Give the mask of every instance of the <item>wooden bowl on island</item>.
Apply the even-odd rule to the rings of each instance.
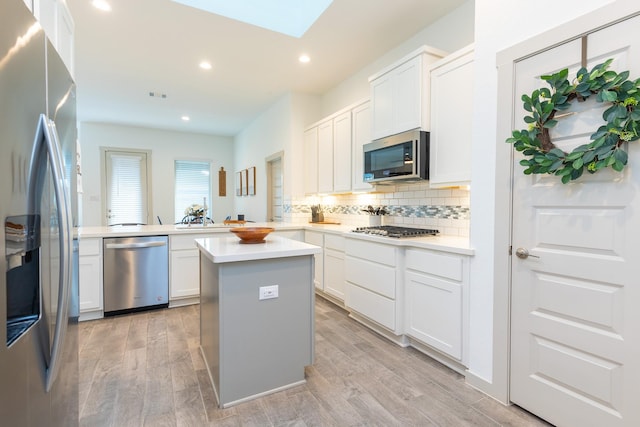
[[[240,239],[240,243],[246,244],[265,243],[265,237],[274,230],[274,228],[268,227],[236,227],[229,230],[236,235]]]

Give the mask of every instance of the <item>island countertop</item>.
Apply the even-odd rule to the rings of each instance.
[[[300,256],[318,254],[322,252],[322,248],[314,245],[278,236],[270,235],[265,238],[265,243],[251,244],[242,244],[237,237],[211,238],[196,239],[196,243],[200,250],[208,259],[214,263],[223,263],[247,261]]]

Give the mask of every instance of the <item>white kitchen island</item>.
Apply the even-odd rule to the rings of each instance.
[[[313,363],[314,347],[314,254],[321,253],[321,248],[301,242],[276,236],[268,236],[263,244],[241,244],[237,237],[196,239],[200,253],[200,318],[201,348],[214,388],[219,406],[225,407],[301,384],[305,382],[304,367]]]

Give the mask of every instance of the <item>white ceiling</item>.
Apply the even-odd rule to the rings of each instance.
[[[75,25],[75,75],[78,86],[78,120],[108,122],[148,127],[230,136],[237,134],[280,96],[289,91],[313,94],[323,94],[412,35],[462,4],[466,0],[336,0],[300,39],[202,11],[168,0],[110,0],[113,10],[107,14],[92,7],[89,0],[67,0]],[[206,72],[197,66],[203,60],[211,61],[213,68]],[[312,58],[309,64],[300,64],[297,59],[304,52]],[[149,92],[166,93],[166,98],[149,96]],[[192,118],[189,122],[181,121],[183,114]]]

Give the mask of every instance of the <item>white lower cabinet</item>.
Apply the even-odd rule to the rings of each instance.
[[[324,291],[339,299],[340,301],[344,301],[345,283],[345,257],[344,253],[345,239],[344,237],[331,234],[326,234],[324,238]]]
[[[103,313],[103,288],[102,283],[103,279],[102,268],[102,238],[97,238],[81,239],[79,241],[79,272],[78,270],[80,319],[85,320],[102,317]]]
[[[200,253],[195,243],[195,239],[217,237],[216,235],[208,234],[190,234],[186,235],[174,235],[170,236],[170,269],[169,292],[170,306],[177,306],[195,303],[199,302],[200,288],[200,269],[199,259]]]
[[[345,277],[346,281],[345,294],[345,306],[349,309],[386,328],[398,335],[402,333],[399,315],[397,286],[397,248],[393,246],[347,238],[345,244]]]
[[[316,290],[324,291],[324,281],[323,274],[324,266],[323,259],[324,261],[324,256],[323,252],[318,254],[314,254],[314,261],[315,266],[314,275],[314,283]],[[304,232],[304,242],[317,246],[324,248],[324,237],[323,233],[306,230]]]
[[[426,250],[408,249],[405,253],[405,273],[404,277],[405,289],[405,334],[455,359],[464,363],[464,352],[467,330],[466,326],[468,319],[468,257],[459,255]]]

